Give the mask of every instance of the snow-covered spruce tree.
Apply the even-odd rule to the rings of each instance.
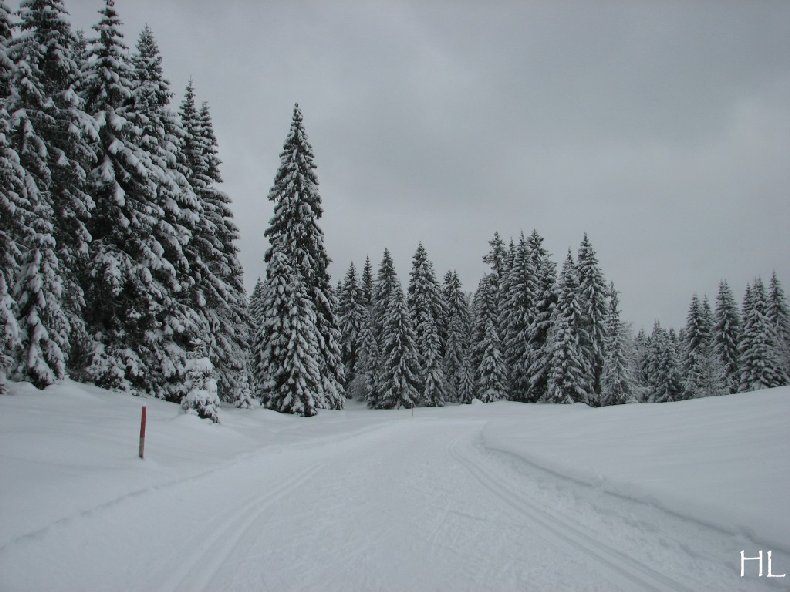
[[[192,345],[192,349],[189,353],[186,368],[186,392],[181,402],[183,410],[194,410],[201,419],[209,419],[215,423],[219,422],[219,408],[220,402],[217,392],[217,384],[214,374],[214,369],[208,356],[207,345],[197,338]]]
[[[373,268],[369,256],[366,256],[365,262],[361,276],[360,289],[361,290],[360,294],[362,299],[362,303],[366,308],[371,306],[373,302],[373,289],[374,285],[373,274]]]
[[[483,261],[489,265],[492,273],[496,274],[498,278],[503,278],[506,272],[507,266],[507,250],[499,233],[495,232],[493,238],[489,241],[490,251],[483,257]]]
[[[199,211],[199,221],[192,231],[192,239],[183,251],[189,264],[190,286],[187,295],[192,307],[199,312],[201,337],[209,343],[209,356],[217,371],[220,396],[222,400],[235,400],[245,385],[248,373],[244,352],[250,348],[249,317],[237,247],[238,230],[234,223],[228,196],[218,188],[222,181],[216,140],[208,105],[197,106],[193,81],[189,80],[179,111],[181,132],[179,146],[179,160],[188,182],[197,199]]]
[[[719,285],[714,314],[713,337],[714,351],[723,370],[728,393],[737,393],[740,383],[740,373],[738,353],[738,346],[740,330],[740,317],[736,303],[729,286],[726,281],[722,280]]]
[[[419,364],[412,322],[400,283],[396,279],[390,295],[389,302],[384,319],[382,340],[383,346],[381,353],[381,379],[379,384],[380,394],[376,401],[376,407],[388,409],[399,408],[414,408],[419,400]]]
[[[684,339],[684,372],[685,398],[694,398],[724,393],[724,377],[713,350],[712,329],[712,320],[707,299],[703,305],[695,293],[692,298],[687,318],[687,324]]]
[[[482,358],[477,373],[477,398],[486,403],[506,398],[505,387],[506,373],[501,351],[501,344],[493,318],[489,318],[486,322],[486,331],[482,344]]]
[[[558,285],[558,298],[554,314],[552,333],[549,342],[551,353],[551,371],[544,400],[553,403],[587,402],[592,389],[592,376],[590,366],[582,348],[584,332],[582,313],[580,309],[578,275],[570,250],[563,265]]]
[[[59,18],[60,3],[27,2],[20,5],[20,34],[10,41],[8,55],[13,63],[10,93],[4,100],[5,111],[12,114],[8,139],[22,166],[27,197],[27,211],[15,213],[25,222],[22,263],[14,295],[18,308],[20,336],[22,344],[17,365],[18,378],[30,380],[36,387],[43,388],[64,377],[68,357],[71,326],[64,305],[64,266],[59,260],[56,240],[56,199],[66,200],[73,196],[68,190],[62,196],[63,183],[57,183],[53,167],[63,171],[69,165],[79,168],[79,163],[69,163],[66,154],[60,146],[66,142],[79,140],[79,133],[70,130],[75,120],[64,106],[62,94],[76,102],[69,78],[76,74],[73,67],[69,72],[68,46],[71,34],[67,23]],[[88,210],[79,211],[76,204],[63,204],[75,219]],[[72,138],[60,137],[69,133]],[[80,321],[77,313],[74,320]]]
[[[649,337],[643,329],[640,329],[634,339],[633,346],[633,354],[630,363],[635,381],[636,399],[641,402],[649,401],[650,383],[649,377],[650,355],[650,350],[651,346]]]
[[[262,297],[264,347],[261,353],[261,380],[262,398],[266,407],[281,412],[312,416],[323,406],[319,362],[320,334],[316,325],[317,315],[299,273],[294,270],[285,253],[274,251],[267,267],[267,275]]]
[[[13,294],[23,250],[25,222],[21,216],[30,209],[24,180],[26,176],[18,155],[12,147],[10,139],[10,117],[5,104],[11,91],[11,78],[13,67],[7,51],[11,36],[10,12],[5,3],[0,0],[0,394],[5,393],[7,376],[14,368],[17,350],[20,345],[16,303]]]
[[[600,381],[604,358],[604,346],[606,338],[607,296],[607,287],[600,269],[595,252],[589,240],[587,233],[585,233],[578,251],[578,261],[577,266],[579,281],[579,298],[583,321],[582,348],[592,373],[592,388],[590,400],[591,405],[602,405]]]
[[[488,320],[492,321],[497,337],[501,335],[501,299],[502,285],[506,276],[508,253],[500,236],[497,231],[489,242],[490,249],[488,253],[483,256],[483,261],[490,266],[490,272],[484,275],[478,283],[478,287],[472,298],[473,320],[471,343],[472,351],[472,365],[476,372],[476,382],[479,382],[479,370],[482,362],[485,349],[484,342],[487,330]]]
[[[443,365],[443,357],[441,353],[442,346],[437,325],[429,325],[425,329],[418,343],[422,342],[425,355],[420,361],[420,385],[422,389],[420,403],[426,406],[435,407],[443,407],[447,399],[446,382]]]
[[[27,252],[16,286],[16,302],[18,307],[21,348],[17,369],[17,375],[41,389],[65,377],[69,330],[68,320],[61,305],[63,287],[60,275],[52,224],[52,211],[45,196],[39,194],[32,196],[33,205],[25,245]]]
[[[165,251],[157,227],[165,214],[157,199],[157,185],[170,182],[144,146],[144,119],[134,108],[134,74],[120,30],[120,22],[112,0],[106,0],[99,23],[93,27],[98,37],[92,40],[84,88],[86,110],[95,118],[100,140],[95,144],[96,164],[88,178],[89,190],[95,201],[95,209],[88,228],[93,239],[90,253],[89,274],[84,280],[83,288],[86,294],[85,321],[95,343],[86,361],[85,377],[101,387],[125,389],[133,388],[157,393],[162,380],[157,368],[148,367],[148,361],[169,357],[164,352],[173,342],[166,339],[158,324],[163,315],[171,309],[174,288],[177,284],[177,271],[164,256]]]
[[[349,388],[356,378],[361,336],[365,314],[365,308],[362,303],[361,289],[358,284],[356,269],[352,261],[347,271],[344,282],[339,292],[338,320],[341,337],[341,356],[344,366],[346,396],[352,399],[354,395]]]
[[[293,273],[304,287],[315,312],[317,329],[319,336],[316,362],[321,380],[316,400],[318,408],[342,409],[345,399],[343,369],[340,350],[340,336],[336,316],[336,304],[327,269],[330,260],[325,250],[323,234],[318,224],[322,214],[321,199],[318,190],[318,180],[315,172],[314,155],[303,126],[301,111],[297,105],[294,109],[291,127],[281,154],[281,163],[268,197],[274,204],[274,213],[265,232],[270,244],[265,257],[267,264],[276,253],[283,253],[289,262]]]
[[[608,312],[606,322],[606,338],[604,350],[604,361],[601,376],[601,391],[600,406],[615,405],[637,400],[635,394],[634,383],[626,352],[626,330],[620,318],[619,298],[613,283],[609,287]]]
[[[488,322],[492,321],[495,331],[498,325],[498,309],[496,297],[498,289],[497,278],[495,274],[489,273],[483,276],[478,283],[478,287],[472,298],[472,330],[470,343],[472,366],[475,371],[475,382],[478,382],[480,367],[483,359]]]
[[[764,285],[761,279],[757,278],[752,285],[747,287],[743,305],[743,324],[739,348],[739,356],[741,372],[739,391],[744,392],[782,386],[786,381],[781,362],[781,353],[777,343],[776,333],[768,318],[768,308]]]
[[[530,385],[529,365],[530,361],[529,338],[529,328],[534,319],[535,313],[534,295],[536,287],[536,280],[532,266],[526,238],[522,232],[515,251],[503,292],[502,301],[502,319],[504,348],[506,365],[509,370],[509,391],[513,400],[526,401]]]
[[[648,367],[649,387],[647,401],[656,403],[676,401],[683,399],[683,387],[678,358],[678,345],[674,332],[665,330],[656,322],[649,340]]]
[[[786,379],[790,376],[790,315],[782,286],[777,276],[776,272],[773,272],[769,285],[767,297],[767,315],[769,323],[774,328],[776,343],[782,363],[784,375]]]
[[[263,329],[264,322],[263,311],[263,282],[259,276],[249,301],[251,346],[248,355],[248,364],[250,379],[250,385],[253,393],[260,393],[262,389],[262,381],[261,356],[264,346],[265,331]]]
[[[389,250],[385,248],[374,285],[371,309],[371,317],[372,337],[376,344],[375,353],[379,356],[377,360],[369,360],[375,370],[372,379],[367,383],[368,391],[368,406],[377,407],[381,392],[380,386],[383,382],[384,376],[384,361],[381,357],[384,350],[384,322],[392,295],[397,285],[399,285]]]
[[[526,399],[532,403],[545,397],[552,365],[552,350],[549,344],[549,337],[552,327],[557,296],[555,291],[556,277],[556,266],[543,246],[543,239],[534,229],[528,240],[530,273],[534,274],[535,281],[534,304],[534,313],[528,330],[529,348],[529,390]]]
[[[374,335],[374,327],[372,317],[372,307],[365,307],[364,312],[359,343],[359,355],[357,361],[357,373],[356,378],[351,388],[352,392],[359,400],[366,401],[371,408],[375,406],[378,391],[376,384],[379,371],[378,367],[379,359],[379,346]]]
[[[467,348],[466,352],[464,356],[458,383],[457,392],[457,400],[461,403],[471,403],[476,396],[475,381],[475,370],[473,366],[471,348]]]
[[[444,369],[447,385],[448,400],[460,401],[461,379],[469,345],[469,337],[471,326],[468,301],[462,290],[460,279],[455,271],[451,270],[447,272],[444,278],[443,296],[446,307],[447,337],[445,346]]]
[[[139,120],[141,134],[140,144],[159,173],[155,191],[155,202],[163,214],[153,229],[157,242],[164,248],[161,257],[170,264],[172,270],[167,286],[169,292],[157,316],[156,323],[161,329],[162,346],[149,348],[144,364],[159,379],[147,389],[160,397],[179,402],[186,394],[187,352],[193,342],[199,342],[208,350],[211,337],[203,330],[205,323],[202,311],[190,297],[194,282],[188,248],[193,239],[193,232],[200,225],[202,213],[198,200],[187,180],[188,169],[180,149],[184,134],[176,115],[168,108],[172,94],[162,69],[162,59],[151,29],[146,26],[141,33],[132,60],[134,83],[133,97],[134,111]]]
[[[84,296],[79,280],[86,268],[88,249],[91,238],[86,225],[94,202],[86,191],[86,172],[92,165],[94,157],[91,145],[96,139],[94,122],[84,111],[82,101],[77,93],[82,75],[79,63],[73,55],[74,38],[62,0],[25,0],[20,3],[19,34],[11,44],[11,56],[21,66],[16,69],[16,91],[10,98],[9,110],[15,113],[17,136],[25,145],[25,150],[19,151],[24,162],[30,162],[25,155],[30,145],[45,150],[32,160],[42,159],[43,170],[33,161],[33,169],[29,169],[38,191],[49,203],[59,280],[61,284],[61,307],[67,321],[67,348],[64,352],[66,358],[83,350],[88,340],[83,320]]]
[[[377,341],[381,344],[381,337],[383,329],[384,318],[386,315],[392,293],[398,283],[393,261],[389,250],[385,248],[378,270],[376,280],[373,287],[373,322]]]
[[[445,348],[440,339],[440,326],[446,315],[442,292],[436,280],[433,266],[423,245],[420,243],[413,258],[409,284],[407,302],[414,326],[418,356],[420,366],[418,390],[421,396],[421,402],[430,406],[442,406],[446,397],[446,382],[442,362]]]
[[[358,343],[357,359],[355,364],[357,372],[354,380],[351,385],[350,389],[352,396],[364,401],[369,401],[375,392],[375,381],[378,359],[378,343],[376,342],[372,317],[373,289],[374,284],[372,265],[368,256],[363,269],[360,286],[357,292],[358,304],[362,313]]]
[[[707,296],[704,296],[701,305],[701,312],[703,325],[708,336],[708,349],[707,362],[705,369],[709,392],[716,395],[723,395],[728,393],[725,368],[715,351],[715,344],[713,336],[714,315]]]

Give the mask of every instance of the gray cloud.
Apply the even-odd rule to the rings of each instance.
[[[130,46],[146,21],[152,26],[165,58],[165,69],[178,93],[193,75],[199,95],[211,103],[220,144],[225,179],[241,231],[241,253],[249,287],[263,271],[264,229],[272,210],[266,196],[276,170],[293,103],[299,100],[316,155],[326,213],[323,224],[335,276],[341,275],[351,258],[360,263],[368,253],[376,265],[385,246],[391,249],[404,282],[418,241],[422,239],[440,272],[457,267],[468,290],[474,288],[485,267],[480,259],[494,230],[510,236],[537,227],[558,259],[588,231],[605,271],[622,292],[624,315],[645,328],[656,318],[673,326],[681,325],[692,292],[714,294],[719,277],[727,277],[737,293],[754,274],[766,276],[775,268],[787,285],[790,280],[790,215],[788,150],[790,130],[790,4],[783,1],[506,2],[486,5],[478,2],[278,2],[185,0],[117,2]],[[65,0],[76,25],[87,29],[96,19],[99,0]]]

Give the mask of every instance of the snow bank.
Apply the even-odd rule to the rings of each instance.
[[[345,411],[322,412],[315,418],[301,418],[259,409],[224,408],[218,425],[169,404],[68,382],[40,392],[25,384],[11,385],[11,395],[0,397],[0,590],[250,590],[557,589],[550,583],[563,582],[563,588],[585,590],[684,589],[655,580],[657,570],[678,582],[704,564],[697,581],[712,577],[721,585],[686,589],[758,589],[761,580],[740,581],[736,563],[740,549],[773,549],[780,570],[786,571],[790,529],[787,501],[790,488],[790,388],[662,405],[630,405],[595,410],[582,405],[529,405],[505,402],[398,411],[369,410],[352,401]],[[148,405],[146,460],[136,458],[141,404]],[[310,569],[293,569],[292,557],[311,556]],[[703,530],[686,518],[717,528]],[[656,582],[634,587],[633,581]]]
[[[530,464],[610,493],[651,504],[678,515],[729,532],[740,532],[769,548],[790,550],[790,386],[763,391],[665,404],[641,404],[596,409],[581,405],[567,406],[531,405],[516,409],[513,403],[499,404],[503,417],[493,416],[483,431],[483,443],[489,449],[511,454]]]
[[[315,441],[339,431],[353,433],[388,419],[384,414],[363,414],[364,422],[343,412],[322,415],[320,421],[280,414],[260,408],[247,410],[223,409],[220,425],[199,419],[194,412],[186,413],[177,405],[150,398],[112,392],[90,386],[67,381],[39,391],[27,383],[9,383],[9,394],[0,398],[0,472],[3,476],[0,493],[0,549],[21,537],[28,537],[52,525],[166,484],[186,480],[238,461],[262,447],[274,447]],[[147,432],[145,461],[137,458],[141,405],[147,405]]]

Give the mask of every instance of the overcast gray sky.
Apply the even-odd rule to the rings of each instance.
[[[316,158],[325,214],[322,224],[336,279],[353,259],[359,266],[368,253],[377,268],[384,246],[391,249],[404,284],[418,240],[424,242],[439,274],[456,267],[467,290],[473,290],[486,267],[481,260],[496,229],[506,237],[537,228],[558,261],[588,232],[607,277],[619,287],[625,319],[648,328],[656,318],[666,325],[682,325],[692,292],[714,296],[719,278],[728,278],[739,299],[748,280],[775,270],[790,291],[790,1],[534,1],[506,2],[376,1],[118,0],[129,47],[147,22],[155,32],[178,103],[188,78],[192,75],[200,98],[210,101],[220,146],[226,190],[233,199],[248,289],[263,272],[264,230],[273,209],[267,199],[295,101],[300,103]],[[65,0],[75,26],[90,29],[102,0]]]

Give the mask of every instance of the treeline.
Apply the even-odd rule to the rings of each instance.
[[[657,322],[650,336],[641,331],[634,337],[629,326],[621,321],[618,294],[612,283],[607,284],[590,240],[586,233],[575,255],[570,248],[559,270],[536,230],[508,244],[496,233],[483,259],[490,267],[471,296],[465,294],[456,271],[448,271],[440,284],[425,247],[418,245],[405,291],[386,248],[376,273],[368,257],[359,273],[354,262],[333,291],[327,269],[329,263],[319,222],[323,212],[312,152],[297,105],[270,197],[275,210],[265,234],[269,241],[266,279],[258,280],[250,302],[254,339],[249,358],[254,392],[269,409],[311,416],[323,408],[341,409],[345,398],[361,398],[372,408],[388,409],[500,400],[558,403],[582,402],[595,407],[634,402],[663,402],[787,385],[790,368],[790,330],[786,300],[775,273],[767,293],[759,278],[748,289],[740,312],[726,282],[722,282],[714,311],[706,299],[692,298],[686,329],[665,331]]]
[[[42,388],[67,376],[104,387],[146,393],[196,409],[200,415],[216,421],[220,400],[309,416],[323,408],[340,410],[347,398],[360,398],[373,408],[440,406],[448,402],[512,400],[605,406],[633,401],[661,402],[786,385],[790,371],[790,329],[786,299],[775,273],[767,289],[758,278],[747,288],[740,311],[727,284],[722,281],[713,310],[706,298],[693,297],[686,327],[678,332],[655,325],[650,336],[641,330],[635,337],[621,319],[617,291],[606,281],[588,236],[557,265],[536,230],[506,244],[496,233],[483,259],[490,267],[472,295],[465,293],[455,271],[446,272],[440,284],[425,247],[418,245],[405,291],[387,249],[375,273],[368,258],[359,273],[353,264],[334,290],[320,222],[323,212],[313,152],[297,105],[269,196],[275,210],[267,229],[266,278],[258,281],[248,308],[236,244],[239,234],[221,184],[217,143],[207,103],[198,104],[191,81],[176,114],[154,35],[146,27],[132,52],[125,47],[113,1],[106,0],[91,40],[71,31],[62,0],[22,0],[16,20],[0,0],[0,393],[8,376]]]
[[[466,298],[456,272],[448,271],[441,286],[422,243],[413,258],[407,293],[403,293],[389,252],[385,250],[375,280],[370,259],[366,259],[360,278],[353,262],[338,287],[342,355],[348,396],[361,398],[374,408],[410,407],[415,405],[440,406],[447,402],[510,400],[529,402],[582,403],[601,406],[632,402],[663,402],[762,389],[787,384],[790,373],[790,325],[785,297],[776,273],[772,277],[767,291],[759,278],[748,286],[740,311],[726,281],[721,282],[713,311],[707,298],[692,297],[685,329],[665,331],[657,322],[649,335],[640,330],[635,337],[620,318],[619,299],[613,284],[606,285],[594,250],[586,234],[575,257],[569,249],[559,273],[537,232],[506,245],[497,233],[483,259],[491,266],[471,298]]]
[[[657,321],[649,335],[640,330],[633,341],[633,366],[641,400],[660,402],[680,400],[702,396],[744,392],[786,385],[790,374],[790,320],[786,299],[779,278],[773,273],[767,291],[760,277],[747,285],[740,309],[727,282],[721,280],[713,310],[707,297],[692,296],[685,328],[678,331],[664,329]]]
[[[189,361],[195,351],[209,358],[223,398],[249,401],[245,355],[248,346],[249,320],[236,244],[238,236],[227,197],[219,188],[221,180],[216,140],[207,103],[198,104],[191,81],[176,115],[169,105],[172,95],[162,70],[162,59],[150,28],[143,29],[133,52],[125,46],[113,0],[106,0],[91,38],[72,32],[62,0],[23,0],[16,15],[0,0],[0,353],[0,390],[8,375],[43,388],[67,375],[105,387],[147,393],[172,401],[199,401],[201,415],[216,419],[216,389],[213,381],[190,398],[189,368],[206,366]]]

